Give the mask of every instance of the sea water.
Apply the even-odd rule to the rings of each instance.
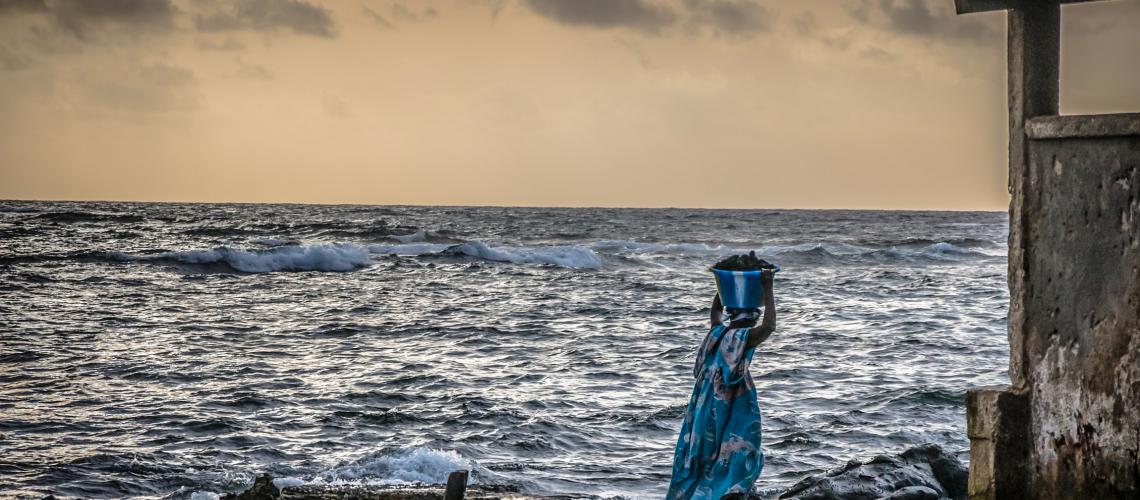
[[[762,410],[766,465],[756,488],[771,496],[800,478],[856,459],[932,441],[967,460],[964,399],[966,388],[1006,382],[1006,216],[1002,213],[860,211],[500,208],[355,206],[0,202],[0,494],[31,493],[99,497],[202,497],[242,490],[261,472],[273,473],[279,484],[443,482],[452,469],[472,469],[475,482],[512,485],[534,493],[660,498],[667,487],[677,430],[691,389],[694,354],[706,332],[714,284],[707,267],[722,257],[751,250],[784,267],[775,282],[779,328],[758,352],[752,366]]]

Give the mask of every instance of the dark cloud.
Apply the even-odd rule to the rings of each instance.
[[[664,29],[679,26],[694,32],[709,32],[720,35],[743,37],[770,30],[772,16],[768,9],[755,0],[683,0],[679,4],[648,0],[526,0],[525,4],[535,13],[551,20],[568,25],[595,28],[626,28],[651,33],[658,33]]]
[[[49,10],[45,0],[0,0],[0,13],[25,11],[23,12],[44,12]]]
[[[536,13],[549,19],[563,24],[597,28],[630,28],[650,32],[656,32],[675,23],[678,16],[674,10],[665,5],[644,0],[527,0],[525,4]]]
[[[171,27],[178,10],[170,0],[57,0],[51,4],[55,19],[60,27],[81,37],[92,24],[114,24],[128,27],[150,29],[154,28],[163,29]]]
[[[860,5],[851,10],[852,16],[858,21],[871,24],[879,24],[886,29],[903,34],[916,36],[970,40],[988,40],[996,37],[997,33],[977,19],[954,15],[951,3],[931,0],[863,0]]]
[[[769,30],[771,15],[768,10],[757,2],[750,0],[685,0],[684,4],[689,12],[691,26],[707,27],[720,34],[739,36],[745,36]]]
[[[323,7],[301,0],[236,0],[212,13],[195,17],[195,25],[198,30],[204,32],[214,32],[232,30],[248,30],[271,31],[282,29],[287,29],[299,34],[327,37],[335,36],[335,27],[330,12]]]

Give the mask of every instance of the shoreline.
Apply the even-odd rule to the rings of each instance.
[[[807,476],[772,498],[784,500],[836,500],[878,498],[896,500],[965,500],[967,492],[967,467],[956,458],[936,444],[922,444],[896,454],[879,454],[866,461],[852,460],[825,473]],[[467,471],[452,471],[446,484],[373,485],[292,485],[276,487],[270,474],[260,474],[252,486],[243,492],[220,495],[223,500],[447,500],[515,500],[532,499],[561,500],[602,498],[596,495],[555,493],[548,494],[525,492],[515,485],[467,484]],[[761,496],[752,491],[748,499],[763,500]]]

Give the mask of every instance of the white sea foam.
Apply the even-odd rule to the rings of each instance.
[[[280,489],[283,488],[293,486],[300,486],[308,483],[305,480],[297,477],[282,477],[278,478],[274,478],[272,482],[273,482],[274,486]]]
[[[383,485],[420,483],[425,484],[445,484],[449,473],[458,470],[467,470],[472,471],[469,482],[476,483],[480,475],[488,474],[473,461],[464,458],[455,451],[431,449],[421,447],[390,453],[386,452],[365,458],[348,465],[340,466],[319,475],[308,483],[313,484],[378,484]]]
[[[122,260],[145,261],[171,261],[188,264],[207,264],[224,263],[238,271],[254,273],[262,273],[278,271],[348,271],[367,266],[371,263],[367,249],[358,245],[336,244],[320,244],[307,246],[294,245],[277,247],[271,249],[254,251],[235,249],[223,246],[208,250],[196,250],[169,252],[152,255],[134,255],[117,253],[112,256]]]
[[[410,256],[439,254],[460,255],[489,261],[522,264],[540,264],[579,269],[600,269],[603,265],[603,261],[592,249],[581,246],[491,246],[483,242],[475,241],[459,244],[415,243],[388,245],[390,244],[375,244],[367,246],[370,252],[378,254],[412,255]]]
[[[482,242],[475,241],[453,246],[447,251],[491,261],[502,262],[555,265],[561,267],[583,269],[600,269],[603,265],[601,258],[591,249],[579,246],[501,247],[492,247]]]
[[[694,254],[701,255],[708,254],[717,255],[739,253],[745,251],[722,245],[713,246],[703,243],[660,243],[640,242],[624,240],[604,240],[595,242],[590,245],[594,250],[610,251],[631,254],[651,254],[658,253],[681,254]]]
[[[219,500],[220,497],[217,493],[205,491],[195,491],[189,496],[190,500]]]

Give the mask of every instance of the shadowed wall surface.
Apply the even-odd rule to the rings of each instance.
[[[1025,340],[1031,396],[1032,468],[1030,472],[1033,491],[1040,498],[1136,498],[1140,493],[1140,411],[1140,281],[1140,132],[1127,136],[1123,126],[1090,131],[1086,137],[1074,137],[1059,127],[1043,127],[1042,139],[1033,139],[1030,146],[1030,186],[1025,208],[1034,222],[1027,227],[1028,260]],[[1140,115],[1126,115],[1121,121],[1140,124]]]

